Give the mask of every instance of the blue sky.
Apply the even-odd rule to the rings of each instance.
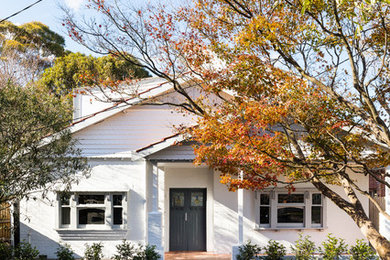
[[[69,38],[62,25],[61,16],[62,16],[62,12],[59,5],[64,5],[76,11],[78,10],[81,4],[87,0],[44,0],[29,9],[10,19],[11,22],[18,24],[34,21],[39,21],[49,26],[51,30],[55,31],[64,37],[66,41],[66,48],[74,52],[79,51],[85,53],[90,53],[86,49],[76,43]],[[0,20],[10,15],[35,2],[37,0],[0,0],[1,7],[0,10]]]
[[[83,10],[85,11],[84,5],[86,4],[88,0],[43,0],[29,9],[11,18],[10,21],[16,24],[21,24],[33,21],[39,21],[49,26],[50,29],[63,36],[66,42],[66,49],[67,49],[73,52],[78,52],[95,55],[84,47],[78,44],[68,37],[67,33],[62,25],[61,17],[63,16],[63,12],[60,7],[61,5],[71,9],[78,14],[82,14]],[[0,20],[18,11],[37,1],[35,0],[0,0]],[[162,3],[173,6],[184,3],[188,0],[123,0],[134,6],[143,6],[148,3]]]

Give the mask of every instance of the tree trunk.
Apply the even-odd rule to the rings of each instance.
[[[390,242],[378,232],[378,230],[374,227],[372,222],[367,216],[364,212],[350,212],[352,213],[348,213],[354,220],[359,227],[362,233],[368,240],[377,252],[380,257],[385,260],[390,260]]]
[[[324,195],[335,203],[336,205],[350,216],[360,229],[362,233],[371,244],[377,252],[381,259],[386,260],[390,260],[390,242],[386,238],[382,236],[379,232],[374,226],[372,222],[368,217],[358,199],[352,203],[348,202],[344,199],[338,194],[325,185],[320,181],[316,177],[310,182]]]

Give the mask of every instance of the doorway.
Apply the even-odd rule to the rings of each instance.
[[[170,251],[206,251],[206,189],[194,188],[186,189],[182,188],[170,189],[170,231]]]

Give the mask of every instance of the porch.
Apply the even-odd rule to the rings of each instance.
[[[148,232],[148,243],[156,245],[159,252],[164,255],[164,259],[231,259],[231,246],[238,244],[238,236],[241,232],[238,227],[238,208],[237,193],[228,193],[223,185],[219,183],[219,175],[212,170],[205,166],[196,166],[188,162],[157,162],[149,163],[149,193]],[[225,243],[220,243],[222,238]]]

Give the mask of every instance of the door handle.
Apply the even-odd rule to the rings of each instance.
[[[187,212],[185,212],[185,221],[187,221]]]

